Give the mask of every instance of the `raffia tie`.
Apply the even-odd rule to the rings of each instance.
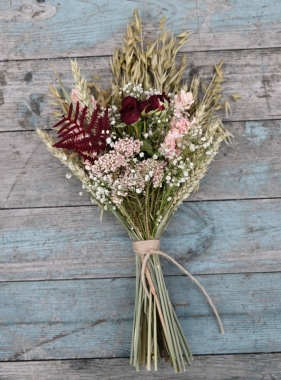
[[[141,277],[142,282],[145,292],[149,298],[149,293],[147,289],[145,278],[145,274],[147,270],[147,262],[151,255],[158,255],[163,257],[175,264],[178,268],[192,280],[199,287],[206,297],[208,302],[210,305],[216,317],[221,330],[221,334],[224,334],[224,329],[220,318],[216,308],[208,294],[205,289],[194,276],[172,258],[167,254],[159,250],[160,240],[145,240],[141,241],[133,242],[133,248],[134,252],[142,257],[144,257],[142,262]]]

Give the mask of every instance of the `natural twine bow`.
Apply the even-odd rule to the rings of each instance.
[[[152,254],[158,255],[164,257],[169,260],[173,263],[194,282],[195,282],[204,294],[206,296],[207,300],[211,307],[216,317],[221,330],[221,334],[224,334],[224,329],[220,318],[216,308],[212,301],[210,297],[204,288],[198,281],[195,277],[193,277],[190,273],[167,254],[159,250],[160,240],[145,240],[141,241],[133,242],[133,248],[134,252],[142,257],[144,257],[142,261],[141,278],[144,290],[149,298],[149,293],[147,289],[145,278],[145,274],[147,267],[147,262]]]

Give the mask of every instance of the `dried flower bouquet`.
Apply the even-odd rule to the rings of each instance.
[[[136,254],[136,287],[135,310],[131,349],[131,363],[138,370],[141,365],[156,369],[161,355],[170,361],[176,373],[185,371],[185,363],[190,363],[192,355],[170,300],[165,284],[159,256],[164,256],[180,266],[166,254],[159,250],[159,241],[172,216],[185,198],[198,189],[200,179],[204,176],[222,141],[229,139],[231,135],[223,126],[216,112],[224,106],[221,101],[222,63],[215,67],[215,75],[204,95],[198,96],[200,81],[194,77],[189,88],[181,82],[186,63],[184,55],[180,66],[176,62],[176,56],[182,46],[188,41],[189,33],[185,32],[175,37],[164,28],[164,17],[160,22],[158,37],[154,42],[144,42],[143,30],[139,14],[135,11],[133,21],[128,25],[122,48],[115,50],[111,62],[113,76],[110,89],[101,91],[96,76],[91,84],[84,79],[76,61],[70,61],[76,87],[69,94],[58,76],[60,91],[51,87],[51,95],[55,100],[54,104],[60,106],[63,115],[55,126],[58,130],[58,140],[54,141],[47,133],[41,130],[36,130],[51,153],[62,161],[82,183],[82,187],[88,191],[94,203],[113,214],[125,228],[133,241],[133,247]],[[180,267],[202,289],[222,326],[215,308],[205,290],[185,269]]]

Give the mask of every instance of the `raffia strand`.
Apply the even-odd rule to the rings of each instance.
[[[220,317],[217,310],[210,297],[205,289],[195,277],[188,271],[167,254],[159,250],[160,244],[160,240],[145,240],[141,241],[133,242],[133,249],[135,253],[143,257],[142,263],[141,276],[143,287],[147,296],[149,297],[149,293],[147,289],[145,278],[145,274],[147,269],[147,262],[151,255],[158,255],[163,257],[170,261],[174,264],[185,274],[198,286],[205,296],[213,311],[217,319],[222,335],[225,333]]]

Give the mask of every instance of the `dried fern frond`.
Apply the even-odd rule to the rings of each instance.
[[[89,123],[86,122],[87,107],[84,107],[80,112],[79,108],[80,106],[78,101],[75,112],[73,114],[73,104],[70,105],[68,114],[57,123],[54,128],[59,127],[58,136],[59,140],[54,145],[54,147],[66,149],[77,153],[86,160],[93,163],[99,153],[106,149],[106,143],[107,133],[110,129],[108,114],[108,109],[106,109],[102,115],[98,107],[93,112]]]

